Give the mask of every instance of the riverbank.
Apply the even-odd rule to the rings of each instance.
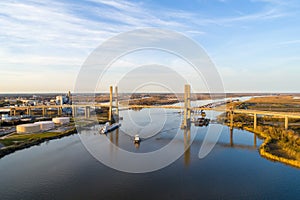
[[[282,144],[282,142],[273,138],[267,133],[261,129],[261,127],[256,130],[252,128],[248,127],[244,127],[244,130],[246,130],[255,134],[256,134],[261,137],[264,138],[264,142],[262,144],[259,148],[259,152],[261,156],[271,160],[276,161],[293,166],[299,168],[300,168],[300,162],[299,158],[300,156],[300,152],[294,148],[290,147],[287,145]]]
[[[254,130],[253,116],[245,114],[239,114],[235,113],[233,116],[233,127],[241,129],[246,130],[255,134],[264,139],[264,141],[259,148],[259,152],[262,157],[275,161],[290,165],[295,167],[300,168],[300,146],[299,123],[299,119],[289,119],[290,124],[288,131],[284,127],[284,118],[276,118],[268,116],[257,116],[257,126]],[[241,109],[266,110],[266,108],[277,111],[281,111],[285,108],[285,111],[290,111],[298,106],[299,101],[289,96],[284,96],[280,97],[276,96],[277,97],[256,97],[244,102],[241,102],[233,106],[234,108]],[[230,126],[230,117],[226,112],[218,116],[218,122],[226,124],[224,125]]]
[[[67,130],[59,132],[47,132],[43,133],[25,134],[19,134],[15,133],[8,137],[4,139],[0,139],[0,143],[4,146],[0,150],[0,158],[4,157],[4,156],[14,152],[20,150],[31,147],[32,146],[38,145],[46,141],[57,139],[77,133],[75,126]]]
[[[3,136],[0,140],[1,147],[0,150],[0,158],[4,157],[4,156],[14,152],[20,150],[31,147],[32,146],[38,145],[46,141],[57,139],[77,133],[77,129],[85,128],[96,124],[95,123],[94,121],[90,121],[84,120],[86,121],[79,121],[75,123],[71,123],[67,125],[59,126],[58,126],[54,129],[49,131],[36,133],[26,134],[19,134],[15,132],[6,136]]]
[[[234,119],[233,128],[236,128],[248,131],[253,133],[264,140],[263,144],[259,148],[259,152],[261,156],[270,160],[279,162],[295,167],[300,168],[300,136],[293,130],[286,130],[282,127],[276,127],[268,125],[258,125],[256,129],[254,130],[251,117],[247,116],[244,114],[235,114]],[[228,119],[224,120],[225,114],[218,116],[218,122],[231,127]]]

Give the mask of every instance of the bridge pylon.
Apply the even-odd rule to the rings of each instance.
[[[184,114],[183,127],[185,128],[189,126],[190,125],[191,113],[191,89],[190,85],[186,84],[184,90]]]

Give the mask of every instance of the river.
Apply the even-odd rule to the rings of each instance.
[[[107,139],[124,150],[136,153],[145,153],[160,149],[175,139],[177,148],[184,149],[185,145],[184,133],[178,128],[181,122],[182,115],[174,111],[165,112],[166,120],[159,119],[160,109],[144,109],[140,111],[122,111],[121,115],[124,117],[121,128],[104,136],[94,132],[100,127],[98,125],[81,133],[50,141],[14,153],[6,156],[0,160],[0,199],[297,199],[300,195],[300,170],[284,164],[271,161],[261,157],[258,152],[259,145],[263,143],[261,139],[254,137],[253,133],[236,129],[231,133],[228,127],[216,124],[212,124],[207,127],[192,127],[191,137],[193,141],[187,151],[174,162],[166,167],[156,171],[138,174],[121,172],[106,166],[94,158],[82,143],[83,138],[92,141],[88,146],[98,145],[94,142]],[[199,150],[208,129],[213,126],[218,126],[223,128],[217,143],[209,154],[201,160],[198,156]],[[163,126],[157,134],[151,135],[151,128],[140,128],[154,122],[159,129],[158,121],[163,121]],[[138,148],[133,144],[130,136],[139,133],[144,139]],[[219,113],[207,112],[208,116],[214,117]],[[140,126],[132,128],[132,121]]]

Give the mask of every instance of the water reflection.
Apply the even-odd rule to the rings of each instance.
[[[233,143],[233,128],[230,127],[230,145],[232,148],[234,144]]]
[[[135,148],[138,149],[139,149],[140,145],[140,143],[134,143]]]
[[[234,141],[234,128],[229,127],[229,134],[230,132],[229,136],[230,134],[229,138],[230,136],[229,142],[229,146],[233,148],[240,148],[251,149],[255,149],[256,151],[257,145],[257,135],[253,133],[253,146],[241,144],[235,144]]]
[[[119,146],[119,128],[117,128],[117,129],[109,133],[107,134],[109,134],[110,142],[116,146]]]
[[[125,150],[133,152],[138,152],[142,153],[147,152],[154,151],[161,148],[167,144],[172,139],[171,135],[172,135],[176,132],[164,130],[152,138],[144,139],[141,143],[137,143],[133,142],[133,138],[129,136],[120,129],[116,129],[108,134],[107,136],[113,145],[110,145],[111,153],[118,151],[118,147]],[[188,122],[188,126],[182,130],[183,136],[174,139],[181,141],[178,143],[179,147],[184,148],[183,159],[184,166],[190,166],[191,162],[192,151],[191,146],[196,144],[198,148],[201,144],[202,138],[204,135],[201,133],[205,133],[207,129],[206,127],[192,126],[194,125]],[[247,141],[241,140],[242,134],[242,130],[235,129],[228,127],[226,137],[222,138],[218,141],[217,145],[227,148],[244,149],[253,150],[257,150],[257,137],[254,133],[253,136],[248,137]],[[198,135],[192,145],[191,138],[191,128],[203,129],[203,131],[197,133]]]
[[[191,157],[190,159],[191,155],[191,145],[190,141],[191,137],[191,123],[187,123],[187,127],[184,128],[184,162],[185,166],[188,166],[190,163]]]

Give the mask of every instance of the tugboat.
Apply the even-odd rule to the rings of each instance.
[[[107,123],[102,127],[101,126],[100,132],[101,134],[105,134],[116,129],[120,127],[122,125],[119,123],[115,123],[111,125],[110,126],[109,122],[105,122]]]
[[[134,140],[135,145],[137,142],[137,144],[140,143],[141,139],[140,141],[139,135],[135,135]]]

